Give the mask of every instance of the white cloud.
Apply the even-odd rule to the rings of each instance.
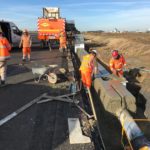
[[[4,20],[11,21],[15,23],[15,24],[21,28],[29,27],[27,28],[32,29],[38,28],[37,27],[37,18],[42,16],[42,6],[40,5],[21,5],[13,6],[13,7],[8,5],[8,6],[2,9],[1,8],[0,18],[2,18]]]
[[[135,1],[120,2],[114,1],[116,2],[84,2],[86,3],[80,2],[82,3],[66,4],[62,5],[61,10],[61,16],[63,16],[68,19],[74,19],[77,24],[77,27],[82,30],[87,30],[109,28],[109,29],[114,27],[125,28],[136,28],[134,27],[141,28],[139,27],[147,28],[150,24],[150,7],[146,7],[143,5],[148,4],[150,5],[150,2],[146,1],[135,2]],[[1,8],[0,18],[12,21],[18,25],[22,28],[28,27],[32,29],[36,29],[37,27],[37,18],[42,16],[42,8],[45,6],[39,5],[25,5],[9,6],[9,4],[6,8]],[[119,6],[129,6],[127,5],[132,5],[132,7],[127,7],[121,11]],[[109,5],[109,6],[113,5],[113,7],[103,7],[103,5]],[[81,10],[80,6],[84,6]],[[116,5],[119,7],[114,7],[114,5]]]
[[[120,6],[118,5],[122,6],[126,6],[138,4],[150,4],[150,2],[146,1],[112,1],[108,2],[107,0],[106,2],[102,1],[104,2],[100,1],[98,2],[82,2],[78,3],[80,2],[76,3],[70,3],[62,5],[62,6],[67,7],[75,7],[86,6],[101,5],[99,6],[110,5],[117,5]]]
[[[142,19],[143,17],[146,18],[144,17],[149,17],[150,20],[150,8],[138,8],[140,9],[136,9],[121,11],[117,13],[117,14],[119,18],[123,17],[124,18],[129,17]]]
[[[115,28],[115,27],[122,30],[135,30],[139,29],[140,30],[144,30],[144,31],[150,27],[150,8],[146,7],[147,8],[143,8],[127,10],[117,11],[112,13],[108,13],[104,15],[98,14],[91,16],[85,16],[75,17],[75,19],[78,25],[81,30],[107,30],[107,29],[111,30]]]

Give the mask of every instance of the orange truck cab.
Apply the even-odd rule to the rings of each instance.
[[[66,36],[66,31],[65,27],[66,21],[65,19],[60,17],[60,15],[59,8],[55,7],[50,7],[46,8],[43,8],[43,16],[42,18],[38,18],[38,24],[37,22],[38,28],[38,39],[41,40],[41,43],[43,47],[48,46],[50,51],[52,47],[58,45],[59,43],[59,49],[65,48],[67,47],[66,45],[67,41]]]

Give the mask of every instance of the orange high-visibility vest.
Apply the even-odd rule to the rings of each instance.
[[[109,64],[110,66],[111,71],[115,70],[119,71],[123,69],[123,68],[126,64],[124,57],[121,55],[119,59],[112,59],[114,58],[111,59]]]
[[[86,54],[88,55],[83,56],[83,59],[79,70],[85,72],[92,72],[92,71],[94,67],[94,63],[92,59],[91,58],[92,55],[90,54]]]
[[[9,50],[10,51],[11,50],[11,46],[8,41],[5,37],[0,37],[0,61],[3,61],[11,57],[10,56]]]
[[[60,43],[64,43],[62,44],[66,43],[65,37],[60,37]]]
[[[60,43],[60,48],[66,48],[66,43],[67,45],[66,41],[66,37],[62,34],[60,34],[60,39],[59,37]]]
[[[31,39],[30,35],[22,35],[21,39],[22,41],[23,48],[27,47],[31,47]]]

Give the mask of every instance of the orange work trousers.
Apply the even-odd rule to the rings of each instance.
[[[31,48],[29,47],[23,47],[22,52],[23,50],[23,55],[25,56],[30,55],[31,52]]]
[[[65,48],[66,50],[66,43],[64,42],[65,43],[60,43],[60,48]]]
[[[82,71],[81,72],[81,78],[84,85],[85,86],[89,88],[91,87],[92,81],[91,72],[87,71],[88,72]]]

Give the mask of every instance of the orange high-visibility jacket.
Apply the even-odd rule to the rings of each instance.
[[[10,55],[9,51],[11,50],[11,46],[7,39],[4,37],[0,37],[0,61],[3,61],[9,58],[10,58]]]
[[[121,54],[119,59],[114,59],[112,58],[109,63],[111,71],[115,70],[119,71],[123,69],[123,68],[126,64],[126,62],[123,56]]]
[[[83,55],[83,59],[79,70],[85,72],[92,72],[94,67],[94,62],[92,58],[92,55],[90,54],[88,54],[84,56]]]

